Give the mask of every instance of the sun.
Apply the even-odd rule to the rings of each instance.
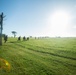
[[[50,33],[51,31],[52,35],[57,36],[62,36],[66,34],[67,26],[68,28],[69,18],[69,14],[67,12],[63,11],[55,11],[50,17]]]

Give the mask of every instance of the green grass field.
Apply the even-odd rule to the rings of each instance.
[[[17,41],[17,38],[8,38],[8,42],[7,43],[3,43],[3,46],[0,46],[0,58],[2,58],[6,60],[10,63],[11,67],[11,70],[8,72],[2,69],[0,69],[0,75],[76,75],[76,38],[54,38],[38,39],[31,39],[28,41]]]

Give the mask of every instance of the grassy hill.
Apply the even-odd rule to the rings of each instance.
[[[17,41],[17,38],[8,38],[8,42],[7,43],[3,43],[3,46],[0,46],[0,58],[2,58],[6,60],[10,63],[11,67],[11,70],[9,72],[4,70],[5,69],[0,69],[0,75],[76,75],[76,38],[54,38],[38,39],[31,39],[28,41]]]

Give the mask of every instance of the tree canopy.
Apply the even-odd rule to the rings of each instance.
[[[14,36],[15,39],[17,32],[16,31],[12,31],[12,33]]]

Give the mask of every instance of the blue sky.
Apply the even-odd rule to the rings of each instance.
[[[0,13],[3,12],[6,17],[4,18],[3,33],[7,34],[8,36],[12,36],[12,35],[11,31],[15,31],[17,32],[17,36],[76,36],[76,0],[0,0]]]

